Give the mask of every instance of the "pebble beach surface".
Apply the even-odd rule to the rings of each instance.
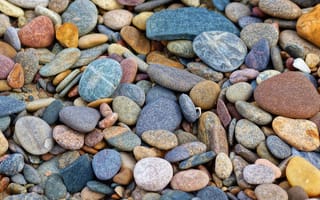
[[[300,200],[320,198],[320,84],[320,0],[179,0],[0,0],[0,200],[30,199],[35,200],[107,200],[112,199],[143,200]]]

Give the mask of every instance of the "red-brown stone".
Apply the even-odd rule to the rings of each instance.
[[[0,80],[2,79],[6,79],[9,74],[13,68],[14,67],[14,63],[13,60],[5,56],[0,54]]]

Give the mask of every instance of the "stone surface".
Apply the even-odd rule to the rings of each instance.
[[[270,167],[263,165],[256,164],[252,164],[247,166],[243,169],[243,176],[246,182],[247,182],[250,184],[259,184],[272,183],[275,179],[275,175]]]
[[[278,116],[273,120],[272,125],[273,129],[278,136],[286,142],[299,150],[306,151],[312,151],[316,149],[320,146],[319,135],[318,130],[316,124],[311,121],[302,119],[293,119],[280,116]]]
[[[258,186],[257,186],[254,191],[257,198],[263,200],[273,199],[278,200],[288,200],[288,195],[286,191],[279,186],[275,184],[262,184]]]
[[[20,17],[24,15],[24,11],[20,8],[6,1],[2,0],[1,2],[0,0],[0,11],[4,14],[8,16],[15,17]]]
[[[256,81],[258,85],[262,82],[272,77],[281,74],[279,73],[282,73],[277,70],[265,70],[261,72],[260,72],[256,79]]]
[[[149,64],[156,64],[163,65],[168,67],[172,67],[180,69],[183,69],[183,65],[181,63],[169,58],[168,57],[168,56],[161,52],[157,51],[153,51],[149,53],[146,58],[146,62]]]
[[[30,165],[26,164],[25,163],[23,170],[23,174],[25,179],[30,183],[39,184],[41,181],[40,175],[37,170]]]
[[[289,199],[292,200],[307,199],[308,197],[308,196],[302,187],[298,186],[294,186],[292,187],[287,191]]]
[[[192,156],[198,154],[203,153],[205,152],[207,148],[206,145],[201,142],[195,141],[196,142],[191,142],[180,145],[171,150],[167,152],[164,158],[168,161],[171,162],[176,162],[184,160]]]
[[[209,151],[204,153],[198,154],[197,154],[179,163],[179,169],[188,169],[199,165],[202,164],[206,163],[212,160],[216,155],[213,151]]]
[[[61,178],[58,174],[53,174],[48,177],[48,178],[45,185],[45,195],[50,199],[58,199],[63,198],[66,196],[67,192],[66,186],[64,184]]]
[[[11,119],[10,116],[3,116],[5,117],[0,117],[0,131],[4,131],[9,127],[11,123]]]
[[[233,170],[232,162],[228,156],[228,155],[222,152],[218,154],[217,155],[215,159],[215,166],[214,170],[216,174],[219,178],[224,179],[228,178],[231,174]]]
[[[38,5],[45,7],[47,7],[49,2],[49,0],[33,0],[26,2],[22,0],[10,0],[8,1],[22,8],[31,9],[33,9]]]
[[[153,12],[149,12],[147,11],[145,12],[141,12],[134,16],[132,20],[132,24],[138,28],[139,29],[145,31],[146,29],[146,23],[149,17],[151,17],[153,14]]]
[[[157,191],[161,190],[166,187],[171,180],[173,176],[173,171],[172,167],[169,162],[163,159],[159,158],[154,158],[150,157],[152,158],[145,158],[137,162],[134,169],[134,178],[137,185],[143,189],[149,191]]]
[[[236,101],[235,105],[237,110],[241,116],[242,115],[245,118],[253,122],[258,125],[265,125],[269,124],[272,120],[273,119],[271,114],[268,113],[256,106],[250,103],[243,101]]]
[[[303,157],[296,156],[292,158],[291,158],[287,166],[286,171],[286,176],[291,186],[298,186],[302,187],[309,197],[316,197],[320,192],[320,182],[319,184],[320,178],[320,171],[309,162],[302,158]]]
[[[191,89],[190,94],[190,99],[191,97],[193,103],[197,106],[204,110],[207,110],[213,108],[216,104],[217,99],[220,92],[220,88],[218,84],[212,81],[206,80],[198,83]]]
[[[138,86],[135,84],[120,83],[116,90],[114,92],[112,96],[115,98],[118,96],[123,96],[127,97],[133,101],[138,105],[141,107],[142,107],[145,102],[145,94],[143,90]]]
[[[107,185],[101,182],[96,181],[92,180],[94,181],[88,181],[86,185],[90,190],[104,194],[109,195],[111,195],[113,192],[113,190]]]
[[[196,196],[202,200],[208,200],[213,199],[226,200],[228,199],[227,195],[220,189],[217,187],[212,186],[208,186],[202,189],[203,190],[198,191]]]
[[[215,70],[223,72],[229,72],[234,70],[238,68],[243,62],[247,53],[247,49],[245,45],[242,40],[235,35],[231,33],[219,31],[212,31],[208,32],[203,32],[196,37],[193,42],[193,49],[199,58],[208,65]]]
[[[207,174],[201,170],[189,169],[190,170],[181,171],[175,174],[172,179],[170,184],[173,189],[188,192],[196,191],[202,189],[208,184],[209,180],[209,178]]]
[[[133,50],[139,54],[147,55],[150,51],[150,41],[146,38],[142,32],[141,32],[136,28],[132,26],[126,26],[122,28],[121,29],[120,34],[122,38]]]
[[[52,131],[52,129],[46,122],[39,118],[31,116],[25,116],[18,119],[15,125],[15,137],[19,142],[20,144],[25,150],[34,155],[41,155],[46,153],[50,151],[53,146]]]
[[[266,69],[270,59],[270,51],[269,44],[267,39],[261,38],[258,42],[253,45],[250,51],[247,55],[245,59],[245,64],[250,68],[257,69],[255,70],[261,71]]]
[[[250,24],[257,23],[261,23],[262,21],[261,19],[256,17],[250,16],[244,16],[238,19],[238,23],[241,28],[243,28],[248,25]]]
[[[248,120],[244,119],[242,119],[238,121],[235,129],[235,137],[238,142],[244,146],[250,149],[255,149],[259,144],[260,143],[265,140],[265,137],[263,133],[259,127],[253,123]]]
[[[144,3],[145,0],[118,0],[118,2],[122,5],[132,6],[136,6],[140,4]]]
[[[81,67],[89,64],[101,55],[108,49],[109,45],[110,44],[103,44],[89,49],[83,50],[81,52],[80,58],[78,60],[73,66],[72,68]]]
[[[8,176],[12,176],[17,174],[22,171],[25,163],[24,162],[23,155],[18,153],[15,153],[11,154],[4,156],[0,162],[0,173],[5,175]]]
[[[135,125],[139,116],[141,109],[138,104],[137,104],[132,100],[129,98],[125,96],[118,96],[113,99],[112,106],[113,112],[114,112],[118,113],[119,117],[119,121],[124,123],[128,125]]]
[[[0,155],[1,157],[4,153],[5,154],[9,147],[9,145],[8,141],[5,136],[0,129]]]
[[[237,101],[247,101],[251,96],[253,92],[253,88],[252,87],[249,83],[245,82],[238,82],[240,83],[236,83],[227,88],[226,95],[227,100],[232,103],[234,103]]]
[[[283,159],[288,158],[291,154],[291,149],[289,145],[287,144],[282,140],[278,137],[274,135],[270,135],[272,136],[268,136],[266,140],[266,144],[268,148],[268,149],[272,155],[279,159]]]
[[[215,12],[210,11],[206,9],[200,8],[191,8],[182,8],[174,10],[166,10],[153,14],[147,21],[146,33],[148,38],[154,40],[165,40],[188,39],[192,39],[196,36],[202,32],[207,31],[225,31],[233,33],[237,35],[239,34],[238,29],[227,19],[223,16]]]
[[[17,52],[16,51],[12,46],[5,42],[1,41],[0,42],[0,54],[1,54],[12,59],[16,56]],[[0,31],[1,29],[1,24],[0,26]],[[0,14],[0,18],[1,20],[1,16]],[[1,36],[1,31],[0,34]]]
[[[78,46],[78,41],[79,33],[78,28],[75,24],[70,22],[65,22],[67,23],[64,23],[56,29],[56,38],[62,46],[70,48],[72,47],[75,48]]]
[[[151,146],[155,147],[161,150],[169,150],[177,146],[178,145],[178,141],[176,136],[175,134],[165,130],[151,130],[143,132],[141,136],[142,140]]]
[[[133,83],[137,74],[138,68],[137,62],[132,58],[126,58],[120,62],[122,70],[123,75],[120,81],[120,83]]]
[[[117,9],[106,12],[103,16],[104,24],[105,25],[114,30],[119,30],[126,26],[130,25],[133,17],[133,14],[130,12],[126,10],[122,9]]]
[[[159,85],[154,85],[154,86],[150,88],[147,92],[146,97],[146,104],[152,103],[153,102],[159,99],[159,98],[163,98],[168,99],[174,101],[178,100],[175,94],[172,90],[165,88]]]
[[[63,107],[63,105],[62,101],[58,100],[54,100],[48,107],[46,107],[42,115],[42,119],[45,121],[50,125],[54,124],[59,118],[59,113]]]
[[[8,43],[17,50],[20,50],[21,48],[21,44],[18,34],[17,29],[16,29],[13,27],[8,27],[5,33],[4,34],[4,41]]]
[[[233,3],[229,3],[225,8],[225,11],[226,17],[230,19],[232,22],[237,23],[239,19],[240,18],[245,16],[249,16],[251,12],[249,7],[244,4],[237,2],[231,2]]]
[[[246,69],[237,70],[231,73],[230,78],[231,79],[229,79],[231,83],[245,82],[249,80],[255,79],[259,74],[259,71],[253,69],[245,68]]]
[[[15,64],[12,59],[3,55],[0,55],[0,63],[1,67],[0,72],[0,79],[6,79],[9,74],[14,67],[14,63]]]
[[[84,187],[81,191],[81,199],[84,200],[99,200],[104,198],[105,196],[105,195],[91,190],[87,187]]]
[[[265,110],[273,114],[293,118],[310,118],[318,112],[320,105],[319,95],[311,83],[301,73],[297,72],[285,72],[285,73],[272,77],[258,85],[258,86],[254,92],[254,97],[258,105]]]
[[[103,130],[104,139],[111,145],[122,151],[131,151],[137,146],[141,145],[141,139],[134,133],[126,128],[121,127],[117,126],[113,126]]]
[[[92,0],[92,2],[94,2],[98,7],[103,9],[106,10],[112,10],[122,8],[122,5],[120,4],[119,3],[117,0]]]
[[[70,0],[50,0],[49,5],[48,3],[48,8],[53,11],[57,13],[61,13],[66,10],[70,2]]]
[[[271,16],[278,18],[286,19],[291,20],[297,19],[302,13],[301,9],[294,3],[288,0],[278,0],[274,1],[268,0],[263,0],[259,1],[259,8],[265,13]]]
[[[319,152],[309,152],[299,151],[292,147],[291,149],[293,157],[294,156],[298,156],[302,157],[311,163],[319,169],[320,169],[320,157],[318,153]]]
[[[62,125],[58,125],[54,127],[53,132],[53,138],[62,148],[70,150],[76,150],[82,148],[84,144],[84,134],[81,134],[71,129],[66,126]]]
[[[253,163],[259,165],[263,165],[271,168],[272,169],[276,179],[281,177],[282,173],[281,169],[270,161],[266,159],[260,158],[258,159]]]
[[[101,58],[90,63],[83,74],[80,80],[79,85],[79,93],[82,98],[87,101],[93,101],[102,98],[110,97],[120,82],[122,74],[121,68],[119,63],[111,59]],[[105,87],[106,84],[109,87]]]
[[[79,37],[86,34],[93,30],[96,25],[98,16],[98,12],[96,7],[91,1],[87,0],[76,0],[69,5],[67,9],[62,15],[62,17],[63,23],[68,22],[74,23],[78,28],[79,33]]]
[[[192,100],[188,95],[184,94],[181,94],[179,98],[179,104],[183,115],[186,120],[191,123],[196,121],[200,116],[200,110],[196,108]]]
[[[26,46],[31,47],[38,48],[47,47],[52,44],[52,43],[54,39],[54,26],[50,18],[49,18],[45,16],[40,16],[35,18],[18,31],[18,33],[21,43]]]
[[[7,77],[7,81],[9,86],[16,89],[23,87],[24,83],[24,70],[22,66],[18,63],[16,63],[11,71]]]
[[[92,165],[94,172],[94,173],[99,180],[108,180],[112,178],[113,178],[120,169],[121,165],[121,159],[120,155],[117,151],[110,149],[105,149],[101,151],[100,151],[94,156],[92,161]]]
[[[24,110],[25,110],[26,106],[24,102],[16,99],[12,97],[6,96],[0,96],[0,111],[1,109],[0,117],[8,116],[9,115],[20,112]]]
[[[108,36],[104,34],[100,33],[93,33],[85,35],[80,38],[79,39],[78,44],[79,48],[84,49],[91,48],[102,44],[107,42],[108,40]]]
[[[40,67],[39,66],[39,58],[35,49],[29,48],[24,51],[22,51],[18,52],[15,58],[16,63],[20,63],[24,70],[24,80],[25,84],[28,84],[32,82]]]
[[[195,54],[193,50],[192,43],[191,41],[187,40],[177,40],[173,41],[170,41],[167,45],[167,49],[172,53],[178,56],[185,58],[191,58],[195,57]]]

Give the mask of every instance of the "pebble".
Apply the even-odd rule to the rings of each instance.
[[[218,98],[217,105],[217,114],[222,123],[224,127],[229,127],[227,126],[231,123],[232,119],[227,107],[223,100],[219,99]]]
[[[78,159],[68,166],[60,170],[60,174],[66,187],[68,192],[73,193],[75,193],[81,191],[81,189],[85,187],[87,182],[93,180],[94,178],[94,174],[92,169],[94,165],[91,165],[91,160],[88,155],[89,154],[85,154],[81,156]]]
[[[143,132],[141,136],[142,140],[151,146],[155,147],[161,150],[169,150],[177,146],[178,146],[178,142],[177,138],[175,134],[165,130],[150,130]]]
[[[302,119],[293,119],[280,116],[279,116],[275,118],[274,119],[272,123],[272,127],[276,134],[287,143],[296,148],[299,150],[306,151],[313,151],[318,148],[320,144],[319,137],[318,129],[316,125],[316,124],[311,121]]]
[[[275,184],[265,183],[267,184],[262,184],[256,187],[254,191],[257,198],[263,200],[273,199],[276,200],[288,200],[288,195],[286,191],[279,186]]]
[[[21,111],[25,110],[26,106],[24,102],[16,99],[12,97],[6,96],[0,96],[0,111],[1,109],[0,117],[4,117],[12,114],[21,112]]]
[[[314,87],[309,80],[304,77],[300,72],[286,72],[279,75],[272,77],[258,85],[254,93],[254,97],[258,106],[267,111],[273,114],[291,118],[309,118],[315,115],[318,111],[320,101],[319,100],[317,92]],[[299,103],[303,101],[303,104]]]
[[[180,130],[175,131],[175,133],[178,139],[178,143],[179,145],[191,142],[198,141],[197,137],[191,133],[183,131],[184,130],[178,129]]]
[[[238,23],[241,28],[243,28],[248,25],[250,24],[257,23],[262,23],[262,20],[259,18],[251,16],[243,16],[238,19]]]
[[[23,173],[24,177],[29,183],[38,184],[41,182],[41,179],[39,174],[37,170],[30,165],[26,164],[25,164],[23,169]]]
[[[291,56],[295,58],[303,58],[305,57],[304,52],[305,54],[304,50],[302,46],[299,46],[295,44],[288,44],[285,48],[284,50]]]
[[[217,155],[215,159],[215,166],[214,170],[217,176],[221,179],[225,179],[229,177],[230,177],[231,174],[233,170],[232,162],[228,156],[228,155],[222,152],[218,154]]]
[[[223,77],[223,74],[214,70],[206,65],[202,63],[196,62],[189,62],[187,65],[187,69],[192,73],[197,75],[205,79],[210,80],[217,82],[221,81]]]
[[[76,48],[78,45],[78,35],[79,37],[78,27],[74,24],[69,22],[65,22],[67,23],[64,23],[60,26],[56,28],[56,38],[62,46],[70,48]]]
[[[253,69],[245,68],[246,69],[237,70],[231,73],[230,78],[231,79],[229,79],[231,83],[245,82],[249,80],[255,79],[259,74],[259,71]]]
[[[296,4],[291,1],[287,0],[278,0],[274,1],[268,0],[261,0],[263,1],[259,1],[259,8],[265,13],[269,15],[277,18],[284,19],[293,20],[299,18],[302,13],[301,9]]]
[[[258,71],[262,71],[266,69],[269,62],[270,56],[270,51],[269,44],[267,39],[261,38],[257,43],[253,44],[253,45],[250,51],[247,55],[245,60],[245,64],[249,67],[247,68],[252,68],[258,70]]]
[[[133,17],[133,14],[130,12],[126,10],[122,9],[117,9],[106,12],[103,16],[104,24],[105,25],[114,30],[119,30],[126,26],[130,25]]]
[[[270,167],[264,165],[256,164],[249,164],[251,165],[247,165],[243,170],[243,174],[244,180],[250,184],[259,184],[272,183],[275,179],[275,175]]]
[[[262,82],[272,77],[280,74],[280,72],[276,70],[265,70],[261,72],[260,72],[256,79],[256,81],[258,85]]]
[[[150,42],[138,29],[133,26],[126,26],[122,28],[121,29],[120,34],[122,39],[136,52],[139,54],[147,55],[150,51]]]
[[[287,191],[289,199],[292,200],[308,199],[308,196],[302,187],[298,186],[294,186],[292,187],[288,190]]]
[[[54,26],[50,18],[49,18],[45,16],[38,16],[19,30],[18,33],[20,40],[22,45],[30,47],[37,48],[47,47],[51,45],[54,39]]]
[[[35,76],[40,68],[39,65],[39,58],[36,51],[33,49],[31,48],[27,49],[28,50],[18,52],[15,58],[16,63],[20,63],[24,70],[24,83],[27,84],[31,83],[34,79]]]
[[[255,124],[246,119],[242,119],[238,121],[235,130],[235,136],[237,141],[241,144],[247,148],[251,149],[255,149],[259,144],[260,143],[265,140],[265,136],[259,127]]]
[[[282,140],[278,137],[274,135],[270,135],[272,136],[268,136],[266,140],[266,144],[268,148],[268,149],[273,156],[279,159],[284,159],[288,158],[291,154],[291,149],[289,145],[287,144]]]
[[[286,171],[286,176],[288,180],[290,185],[294,186],[298,186],[302,187],[309,197],[315,197],[320,194],[320,182],[319,184],[320,177],[320,173],[319,169],[318,169],[309,162],[301,157],[297,156],[291,158],[287,166]]]
[[[310,68],[311,69],[317,68],[316,67],[320,62],[320,57],[318,55],[310,53],[311,54],[307,54],[305,60],[306,63]]]
[[[179,163],[179,169],[183,169],[182,170],[191,168],[208,162],[212,160],[216,155],[213,151],[208,151],[208,152],[197,154]]]
[[[203,153],[205,152],[207,148],[205,144],[201,142],[197,141],[194,142],[186,143],[178,146],[171,150],[167,152],[164,158],[165,159],[170,162],[178,162],[186,159],[192,156],[198,154]]]
[[[282,172],[280,168],[280,167],[277,166],[270,161],[266,159],[265,159],[262,158],[258,159],[253,163],[259,165],[263,165],[271,168],[272,169],[275,176],[275,179],[280,178],[282,174]]]
[[[141,145],[141,140],[136,134],[129,130],[125,128],[116,126],[112,126],[103,130],[104,139],[111,145],[122,151],[131,151],[137,146]]]
[[[191,41],[187,40],[177,40],[173,41],[170,41],[167,45],[167,49],[172,53],[175,55],[185,58],[191,58],[195,57],[195,54],[193,50],[192,43]]]
[[[57,13],[61,13],[66,10],[70,2],[70,0],[50,0],[48,6],[49,9]]]
[[[1,55],[3,55],[12,59],[16,56],[17,52],[16,51],[12,46],[5,42],[1,41],[0,42],[0,51]],[[1,24],[0,26],[0,32],[1,30]],[[1,13],[0,15],[0,20],[1,18]],[[0,34],[1,36],[1,31]]]
[[[145,0],[118,0],[118,1],[121,5],[132,6],[136,6],[141,4],[144,3]]]
[[[0,117],[0,131],[6,131],[4,130],[8,129],[9,125],[11,124],[11,120],[10,116],[3,116],[5,117]]]
[[[134,156],[137,161],[138,161],[144,158],[155,157],[163,157],[163,152],[155,148],[148,147],[142,146],[138,146],[134,148],[133,153]]]
[[[164,190],[163,194],[162,194],[160,199],[182,199],[191,200],[193,197],[193,195],[189,193],[178,190],[175,190],[168,189]]]
[[[44,154],[48,152],[52,149],[53,145],[52,133],[52,129],[46,122],[39,118],[31,116],[25,116],[18,119],[15,125],[15,137],[19,143],[25,150],[34,155],[40,155]],[[33,134],[36,133],[38,134]]]
[[[27,183],[24,177],[21,173],[19,173],[13,176],[11,176],[11,180],[12,182],[17,184],[24,185]]]
[[[320,157],[318,153],[319,152],[309,152],[299,151],[292,147],[291,149],[293,157],[294,156],[298,156],[302,157],[311,163],[319,169],[320,169]]]
[[[23,87],[24,83],[24,70],[22,66],[18,63],[16,63],[11,71],[7,77],[7,79],[8,85],[12,88],[18,89]]]
[[[59,118],[59,113],[63,107],[63,104],[61,100],[55,100],[47,107],[45,109],[42,115],[42,119],[48,123],[50,125],[54,124]]]
[[[279,164],[278,160],[274,157],[273,156],[269,151],[267,147],[266,142],[261,142],[257,147],[256,149],[257,153],[260,158],[264,158],[268,160],[277,165],[278,164]]]
[[[258,107],[250,103],[243,101],[239,100],[241,101],[236,101],[235,106],[240,115],[249,120],[253,122],[258,125],[265,125],[269,124],[272,120],[273,119],[271,115]]]
[[[45,195],[50,199],[60,199],[65,197],[67,193],[67,191],[66,187],[63,182],[61,177],[57,174],[53,174],[48,177],[48,178],[45,185]]]
[[[44,108],[48,106],[54,101],[55,101],[55,98],[50,97],[48,98],[43,98],[36,100],[32,100],[34,101],[27,102],[26,107],[27,111],[32,112],[36,111],[42,108]]]
[[[180,124],[182,119],[182,115],[178,104],[175,102],[171,100],[163,98],[159,98],[158,100],[148,104],[142,109],[138,118],[136,126],[136,132],[139,136],[144,132],[148,130],[152,130],[161,129],[170,131],[174,131]]]
[[[23,199],[27,199],[31,198],[29,199],[40,200],[45,200],[45,198],[41,195],[38,194],[34,192],[30,193],[20,194],[11,195],[5,198],[5,200],[16,200]]]
[[[240,18],[245,16],[249,16],[251,13],[250,8],[244,4],[237,2],[231,2],[233,3],[229,3],[225,8],[225,13],[226,17],[232,21],[232,22],[237,23]]]
[[[112,104],[112,108],[114,112],[118,113],[119,117],[119,121],[124,123],[128,125],[135,125],[139,116],[141,109],[134,101],[129,98],[125,96],[118,96],[114,98]]]
[[[293,67],[295,68],[302,72],[307,73],[311,73],[311,71],[309,67],[305,62],[304,60],[300,58],[296,58],[295,60],[294,58]]]
[[[10,0],[8,1],[14,4],[19,7],[27,9],[33,9],[37,6],[39,5],[45,7],[47,7],[49,3],[49,0],[31,0],[27,2],[26,2],[22,0]]]
[[[103,9],[106,10],[112,10],[122,8],[122,5],[116,0],[92,0],[92,2],[94,2],[98,7]]]
[[[37,5],[35,9],[35,13],[38,15],[43,15],[49,17],[51,19],[55,26],[58,26],[62,24],[62,20],[60,15],[57,13],[43,6],[39,5]]]
[[[104,34],[92,33],[93,34],[88,34],[79,38],[78,44],[79,48],[84,49],[91,48],[102,44],[108,41],[108,37]]]
[[[145,158],[137,162],[134,169],[134,178],[137,185],[143,189],[149,191],[158,191],[163,189],[168,185],[171,180],[173,176],[173,170],[171,164],[167,161],[163,159],[159,158],[152,157],[148,158]]]
[[[114,177],[119,170],[120,170],[121,164],[121,159],[120,155],[117,151],[110,149],[104,149],[95,154],[92,161],[92,167],[94,171],[94,173],[99,180],[108,180]]]
[[[106,195],[96,192],[95,192],[91,190],[87,187],[84,187],[81,192],[81,199],[84,200],[99,200],[104,198],[105,196]]]
[[[113,192],[112,188],[111,188],[107,185],[101,182],[95,181],[88,181],[86,184],[87,187],[92,191],[108,195],[111,195]]]
[[[14,63],[15,64],[13,60],[12,59],[7,57],[3,55],[0,55],[0,62],[1,68],[0,75],[0,79],[6,79],[9,74],[14,67]]]
[[[141,107],[142,107],[145,102],[145,98],[146,99],[144,91],[138,86],[136,84],[120,83],[116,90],[114,91],[113,96],[115,98],[119,96],[123,96],[127,97]]]
[[[279,37],[279,32],[275,26],[271,24],[263,23],[253,23],[246,26],[242,29],[240,33],[240,37],[250,50],[253,46],[253,45],[263,38],[267,39],[269,43],[269,46],[272,47],[276,45],[278,41]]]
[[[0,129],[0,156],[1,156],[6,153],[6,152],[8,149],[9,145],[8,141],[5,136]]]
[[[58,166],[60,169],[64,168],[68,166],[78,159],[80,156],[80,154],[76,151],[67,151],[61,155],[58,160]]]
[[[247,161],[251,163],[253,163],[259,158],[257,154],[243,146],[244,145],[238,144],[236,144],[235,147],[235,153],[243,158]]]
[[[84,134],[81,134],[71,129],[66,126],[62,125],[58,125],[54,127],[53,132],[53,138],[62,148],[72,150],[76,150],[82,148],[84,144]]]
[[[3,0],[1,0],[0,3],[0,11],[4,14],[8,16],[15,17],[20,17],[24,15],[24,11],[19,7],[16,6],[12,4],[7,1]]]
[[[74,64],[72,68],[81,67],[89,64],[101,55],[109,48],[109,44],[104,44],[91,48],[85,50],[81,50],[81,54],[80,57],[76,63]]]
[[[228,0],[212,0],[212,2],[216,9],[220,11],[224,11],[226,6],[231,2]]]
[[[145,12],[141,12],[134,16],[132,20],[132,24],[139,29],[143,31],[147,30],[146,29],[146,23],[150,16],[151,17],[153,14],[153,12],[149,12],[147,11]]]
[[[119,84],[122,74],[121,68],[119,63],[111,59],[106,58],[102,58],[97,60],[90,63],[83,74],[80,80],[79,85],[79,93],[82,98],[87,101],[93,101],[101,98],[105,98],[111,96],[114,91]],[[96,80],[92,84],[88,85],[88,81]],[[110,87],[105,87],[106,84]],[[101,84],[101,82],[104,83],[105,84]]]
[[[7,176],[12,176],[17,174],[22,171],[25,164],[24,162],[23,155],[18,153],[14,153],[12,154],[11,154],[3,156],[0,162],[0,173]]]
[[[239,35],[238,29],[228,19],[221,15],[215,12],[202,8],[194,8],[190,7],[188,8],[184,8],[173,10],[164,10],[160,12],[155,13],[147,20],[147,24],[146,31],[147,38],[154,40],[165,40],[188,39],[192,39],[199,34],[206,31],[225,31],[233,33]],[[199,24],[203,24],[200,27]]]
[[[79,35],[80,36],[82,36],[88,33],[94,29],[96,25],[98,16],[98,12],[96,7],[91,1],[87,0],[77,0],[73,2],[68,6],[68,8],[63,12],[62,17],[63,23],[68,22],[70,22],[74,24],[78,27]]]
[[[9,17],[8,16],[4,14],[0,14],[0,20],[1,18],[0,22],[1,20],[0,25],[0,36],[2,37],[5,32],[6,32],[7,28],[11,26]],[[2,44],[0,46],[2,47],[0,48],[3,52],[2,45],[7,43],[5,43],[5,42],[1,41],[0,43]]]
[[[221,200],[228,200],[228,198],[226,194],[220,189],[218,187],[212,186],[208,186],[197,192],[197,197],[201,199],[202,200],[218,199]]]
[[[200,116],[201,114],[201,110],[198,109],[200,108],[196,108],[192,100],[189,96],[185,94],[181,94],[179,98],[179,104],[183,115],[186,120],[191,123],[195,122]]]
[[[227,88],[226,95],[227,100],[232,103],[234,103],[237,101],[246,101],[252,96],[253,90],[252,86],[249,83],[245,82],[238,82],[240,83],[236,83]]]
[[[213,108],[216,104],[218,97],[218,96],[220,92],[220,88],[218,84],[212,81],[208,80],[205,80],[198,83],[191,89],[190,93],[190,97],[193,103],[197,106],[204,110],[207,110]]]
[[[175,174],[172,179],[170,184],[172,188],[176,190],[180,190],[185,192],[189,192],[196,191],[200,190],[207,186],[208,182],[209,184],[209,179],[208,175],[204,172],[200,170],[192,169],[188,169],[190,170],[181,171]]]
[[[122,77],[120,81],[120,83],[133,83],[137,74],[138,68],[137,62],[132,58],[127,58],[123,60],[120,63],[122,69],[122,73],[123,73]]]
[[[21,45],[18,34],[17,30],[13,27],[9,27],[6,30],[5,34],[4,32],[4,41],[11,45],[11,46],[15,48],[16,51],[17,49],[17,51],[21,49]]]
[[[146,100],[146,104],[152,103],[153,102],[159,99],[159,98],[163,98],[168,99],[174,101],[178,100],[177,99],[176,95],[173,91],[158,85],[155,85],[147,91]]]
[[[234,70],[238,68],[243,62],[247,53],[247,49],[245,45],[241,39],[237,36],[231,33],[219,31],[212,31],[208,32],[203,32],[196,37],[193,42],[193,49],[199,58],[208,65],[215,70],[222,72],[229,72]]]

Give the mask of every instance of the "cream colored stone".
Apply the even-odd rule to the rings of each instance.
[[[153,12],[147,11],[146,12],[142,12],[133,17],[133,18],[132,22],[134,26],[135,26],[139,29],[145,31],[146,29],[146,22],[150,16],[151,17],[153,14]]]
[[[126,48],[119,44],[114,43],[110,45],[108,49],[108,53],[109,55],[114,54],[121,55],[121,56],[126,52],[130,52],[130,50]]]
[[[26,103],[26,107],[27,111],[32,112],[36,111],[42,108],[49,106],[52,102],[56,100],[57,99],[53,98],[49,97],[51,98],[45,98],[36,100],[29,102]]]
[[[99,7],[105,10],[110,10],[119,9],[123,7],[122,5],[117,2],[117,0],[92,0],[92,2],[96,4]]]
[[[24,11],[20,8],[10,3],[5,0],[0,0],[0,11],[5,14],[12,17],[19,17],[24,15]]]
[[[55,12],[44,7],[39,5],[40,6],[36,6],[35,11],[36,14],[38,15],[42,15],[46,16],[50,18],[54,24],[55,25],[60,25],[62,24],[62,20],[60,15]]]
[[[6,153],[6,150],[7,152],[9,146],[8,141],[0,129],[0,156],[1,156]]]

